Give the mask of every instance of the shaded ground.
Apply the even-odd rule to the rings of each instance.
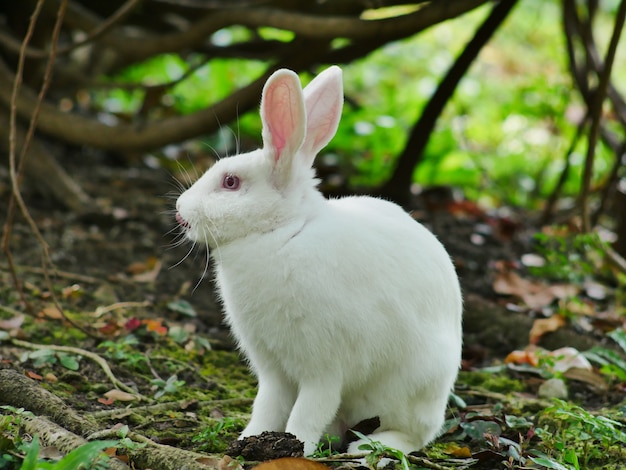
[[[68,318],[96,334],[93,338],[70,326],[59,316],[41,271],[41,248],[20,216],[14,225],[11,246],[23,290],[36,315],[26,316],[22,324],[0,326],[11,334],[0,343],[0,369],[15,369],[63,399],[70,407],[93,422],[96,430],[122,425],[158,443],[197,452],[222,454],[245,422],[255,385],[237,354],[224,326],[202,252],[188,253],[189,245],[175,246],[173,211],[174,178],[166,172],[142,168],[111,167],[106,155],[81,155],[81,160],[67,163],[87,192],[99,199],[104,211],[76,216],[60,209],[28,186],[23,191],[33,218],[49,244],[51,256],[62,276],[53,277],[53,289]],[[440,188],[415,201],[414,214],[439,236],[455,260],[468,301],[465,368],[469,370],[500,362],[512,350],[526,345],[532,319],[525,313],[511,313],[491,301],[500,299],[492,290],[498,264],[504,260],[513,265],[530,250],[532,227],[525,216],[488,216],[467,203],[451,203],[449,190]],[[422,457],[441,461],[442,468],[522,468],[524,461],[515,456],[540,447],[533,430],[539,423],[536,413],[551,405],[536,395],[547,377],[504,368],[501,373],[463,372],[456,391],[461,400],[451,407],[448,433]],[[568,381],[571,397],[593,410],[623,401],[623,387],[589,379]],[[116,376],[130,391],[143,395],[143,400],[119,393],[96,362],[75,352],[35,352],[28,343],[63,345],[95,352],[107,360]],[[4,322],[23,309],[3,258],[0,273],[0,303],[10,309],[0,314]],[[577,340],[589,346],[606,341],[595,330],[584,334],[562,331],[557,342],[561,346]],[[0,205],[6,206],[9,191],[6,174],[0,174]],[[127,450],[137,468],[177,468],[176,461],[170,466],[156,467]],[[123,409],[128,405],[154,407],[142,412]],[[82,426],[75,424],[77,434],[88,434]],[[32,410],[28,403],[6,402]],[[619,407],[613,407],[612,416],[618,418]],[[170,404],[162,409],[155,402]],[[6,426],[1,432],[12,435]],[[71,362],[81,357],[75,368]],[[615,465],[596,468],[621,468]]]

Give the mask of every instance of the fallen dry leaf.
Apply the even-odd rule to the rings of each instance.
[[[142,283],[147,283],[154,282],[158,276],[162,267],[162,263],[157,257],[151,257],[144,262],[137,262],[133,263],[127,267],[127,272],[131,274],[134,281]]]
[[[15,330],[19,329],[23,323],[25,316],[22,314],[20,314],[6,320],[0,320],[0,329],[8,331]]]
[[[564,377],[570,380],[574,380],[588,384],[599,393],[608,391],[609,387],[604,377],[594,370],[590,370],[578,368],[572,368],[564,372]]]
[[[560,315],[556,314],[550,317],[535,320],[529,334],[529,344],[537,344],[540,339],[544,334],[555,331],[562,327],[566,324],[565,318]]]
[[[225,454],[220,460],[217,465],[218,470],[244,470],[240,463],[236,460]],[[201,458],[196,460],[200,463],[209,465],[212,464],[214,459],[208,461],[209,457],[205,459]]]
[[[446,454],[458,458],[471,458],[472,456],[471,450],[466,446],[460,446],[458,443],[450,442],[445,445],[441,450]]]
[[[593,368],[589,361],[576,349],[572,347],[565,347],[552,351],[546,350],[530,344],[525,350],[517,350],[513,351],[507,355],[504,361],[505,363],[526,364],[537,367],[542,359],[544,360],[549,359],[549,366],[552,371],[565,373],[575,370],[592,372]],[[582,374],[581,377],[589,377]]]
[[[550,305],[554,300],[568,298],[577,294],[579,290],[576,286],[567,284],[547,284],[540,281],[534,281],[523,278],[518,274],[505,267],[501,266],[497,273],[492,287],[497,294],[512,295],[518,297],[531,309],[539,309]]]
[[[563,347],[548,353],[548,356],[554,358],[554,363],[553,367],[555,371],[564,372],[574,368],[588,370],[592,370],[593,368],[589,361],[576,349],[572,347]]]
[[[43,378],[42,376],[34,372],[30,371],[25,371],[25,375],[30,378],[36,380],[42,380]]]
[[[510,363],[517,364],[526,364],[530,365],[534,367],[538,366],[539,360],[534,350],[525,349],[527,350],[515,350],[511,352],[505,357],[504,362],[506,364]]]
[[[137,399],[137,396],[133,394],[116,389],[112,389],[104,394],[107,399],[115,401],[132,401]]]
[[[269,461],[253,467],[254,470],[327,470],[330,468],[318,462],[316,462],[303,458],[295,458],[287,457]]]
[[[49,372],[44,376],[44,377],[47,382],[54,383],[58,382],[59,379],[53,373]]]
[[[147,331],[156,333],[160,335],[164,335],[168,333],[168,328],[161,323],[163,322],[159,319],[146,319],[141,321],[146,327]]]
[[[39,312],[38,316],[56,320],[62,319],[64,318],[61,311],[55,306],[47,306],[49,307],[45,307]]]

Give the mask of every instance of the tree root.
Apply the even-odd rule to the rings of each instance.
[[[0,404],[27,409],[37,415],[47,416],[51,421],[76,434],[84,436],[94,433],[97,429],[95,422],[81,416],[54,394],[39,386],[37,382],[11,369],[0,370]]]
[[[87,440],[50,421],[46,418],[33,416],[28,416],[28,414],[21,414],[21,422],[24,426],[24,430],[31,435],[38,435],[41,441],[50,446],[54,446],[62,452],[66,454],[88,443]],[[108,467],[113,470],[127,470],[130,468],[122,461],[112,457],[107,463]]]
[[[54,445],[64,452],[68,452],[88,442],[83,436],[94,435],[102,436],[107,433],[98,430],[94,422],[79,415],[59,398],[41,387],[34,381],[11,369],[0,370],[0,404],[23,408],[37,415],[46,416],[30,417],[23,415],[26,431],[32,434],[37,434],[47,445]],[[138,449],[128,449],[127,453],[134,468],[150,468],[156,470],[172,470],[183,468],[194,470],[220,469],[221,459],[214,456],[201,454],[155,443],[147,438],[142,437],[137,439],[149,445]],[[116,459],[110,459],[111,468],[118,470],[129,469],[124,463]]]

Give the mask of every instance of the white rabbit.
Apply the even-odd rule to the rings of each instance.
[[[284,69],[273,73],[264,87],[261,104],[263,149],[220,160],[178,198],[176,219],[190,240],[206,244],[215,263],[217,285],[224,305],[227,321],[259,381],[251,419],[241,438],[267,431],[288,431],[304,442],[305,455],[311,455],[324,434],[339,435],[366,418],[379,417],[381,426],[368,437],[405,452],[417,450],[436,437],[442,425],[449,394],[456,378],[460,361],[462,337],[462,299],[456,271],[442,244],[399,206],[373,197],[347,197],[327,201],[317,189],[312,163],[317,153],[335,135],[343,104],[341,68],[332,66],[315,78],[303,91],[296,73]],[[354,452],[362,442],[356,441],[349,448]]]

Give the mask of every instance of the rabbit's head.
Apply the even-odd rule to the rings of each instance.
[[[221,159],[178,198],[176,220],[185,230],[190,239],[215,248],[254,233],[266,233],[276,230],[302,214],[308,199],[318,194],[312,164],[317,152],[326,145],[335,134],[341,114],[343,99],[341,69],[333,66],[321,73],[303,91],[297,75],[290,70],[282,69],[271,75],[263,89],[261,107],[263,148],[247,153]]]

